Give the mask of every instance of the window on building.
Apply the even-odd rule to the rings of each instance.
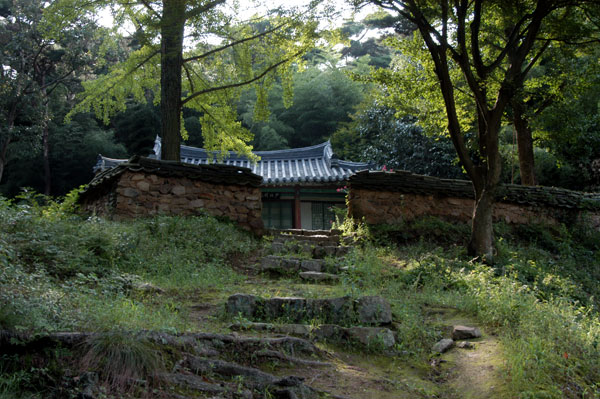
[[[293,201],[263,201],[262,217],[265,228],[286,229],[291,229],[293,226]]]
[[[326,230],[331,229],[332,224],[335,219],[335,214],[332,209],[336,204],[335,203],[317,202],[312,202],[312,229],[317,230]]]

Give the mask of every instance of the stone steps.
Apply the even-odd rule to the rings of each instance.
[[[357,343],[369,347],[377,346],[381,349],[392,349],[396,342],[395,334],[389,329],[384,327],[342,327],[338,325],[330,324],[325,324],[317,326],[313,326],[306,324],[279,324],[255,322],[241,323],[232,324],[229,328],[235,331],[255,331],[297,336],[306,339],[311,339],[318,342],[351,343]]]
[[[373,296],[368,296],[357,298],[346,297],[314,299],[308,298],[284,297],[264,298],[252,295],[242,294],[236,294],[229,297],[226,306],[226,311],[231,317],[240,316],[246,318],[246,322],[234,324],[230,327],[235,330],[246,330],[263,331],[309,338],[319,341],[328,341],[342,343],[356,343],[369,347],[384,349],[391,349],[395,344],[395,335],[388,327],[392,322],[392,316],[389,303],[384,298]]]
[[[340,277],[335,274],[327,273],[312,271],[303,272],[299,273],[300,278],[307,281],[314,282],[334,282],[339,281]]]
[[[259,267],[261,271],[278,273],[279,274],[293,274],[297,272],[319,272],[317,273],[328,272],[337,273],[339,269],[337,266],[330,266],[322,259],[313,259],[290,257],[273,255],[269,255],[261,258]]]
[[[333,298],[322,298],[318,299],[293,297],[283,297],[263,298],[258,296],[246,294],[234,294],[228,298],[226,309],[227,313],[233,316],[241,316],[253,321],[265,321],[284,320],[295,323],[312,321],[316,320],[326,324],[336,324],[344,326],[361,325],[378,326],[387,325],[392,322],[392,317],[390,305],[385,299],[375,296],[366,296],[355,299],[349,296]]]
[[[305,281],[316,282],[331,282],[338,281],[340,277],[336,273],[340,272],[337,266],[326,267],[325,258],[343,258],[350,250],[350,246],[341,245],[340,231],[316,230],[292,230],[272,230],[274,238],[271,244],[271,254],[261,259],[259,269],[262,271],[285,275],[296,274]]]

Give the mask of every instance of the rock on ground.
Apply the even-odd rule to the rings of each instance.
[[[481,337],[481,332],[478,328],[459,325],[453,326],[452,338],[455,340],[459,340],[477,338]]]
[[[432,349],[433,352],[443,353],[447,351],[453,347],[454,345],[454,340],[452,339],[442,339],[435,344]]]

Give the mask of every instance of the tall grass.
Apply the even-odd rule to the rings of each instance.
[[[426,220],[416,224],[418,231],[405,231],[400,234],[390,234],[394,229],[378,229],[388,237],[384,241],[378,235],[374,246],[368,244],[352,253],[348,260],[349,270],[343,281],[348,292],[356,294],[381,294],[390,300],[398,324],[399,348],[426,358],[433,342],[441,335],[435,326],[428,324],[424,309],[430,306],[450,306],[473,316],[483,325],[498,334],[506,361],[505,375],[513,398],[600,398],[600,321],[597,310],[600,273],[600,258],[597,249],[600,236],[596,232],[576,226],[572,230],[558,225],[547,229],[543,226],[497,226],[499,256],[494,266],[480,264],[468,258],[462,246],[454,246],[451,240],[440,240],[427,230],[454,232],[462,231],[441,221]]]
[[[154,329],[176,331],[190,329],[191,325],[171,298],[188,290],[218,289],[241,280],[241,276],[228,264],[231,257],[250,252],[258,245],[257,240],[233,225],[208,216],[186,217],[169,217],[163,216],[126,222],[113,222],[94,217],[83,217],[71,212],[71,207],[62,207],[51,201],[46,205],[39,205],[40,197],[35,194],[21,197],[18,203],[0,198],[0,277],[0,327],[33,331],[53,331],[63,329],[93,330],[122,329]],[[135,285],[145,281],[157,285],[167,294],[136,295]]]

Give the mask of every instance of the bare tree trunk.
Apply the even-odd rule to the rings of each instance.
[[[517,143],[519,162],[520,176],[522,185],[535,185],[537,184],[535,176],[534,163],[534,157],[532,133],[525,115],[524,109],[524,105],[519,97],[515,97],[512,102],[513,114],[513,121],[517,134]]]
[[[181,76],[183,61],[182,56],[185,19],[185,0],[171,0],[163,2],[163,16],[161,26],[161,122],[162,146],[161,153],[162,159],[179,161],[181,137],[180,129],[182,84]]]
[[[493,252],[494,245],[493,222],[493,211],[495,200],[495,196],[494,189],[484,189],[479,195],[475,202],[474,210],[472,220],[471,238],[468,247],[468,253],[475,256],[480,256],[484,258],[483,260],[489,263],[493,262],[494,253]]]

